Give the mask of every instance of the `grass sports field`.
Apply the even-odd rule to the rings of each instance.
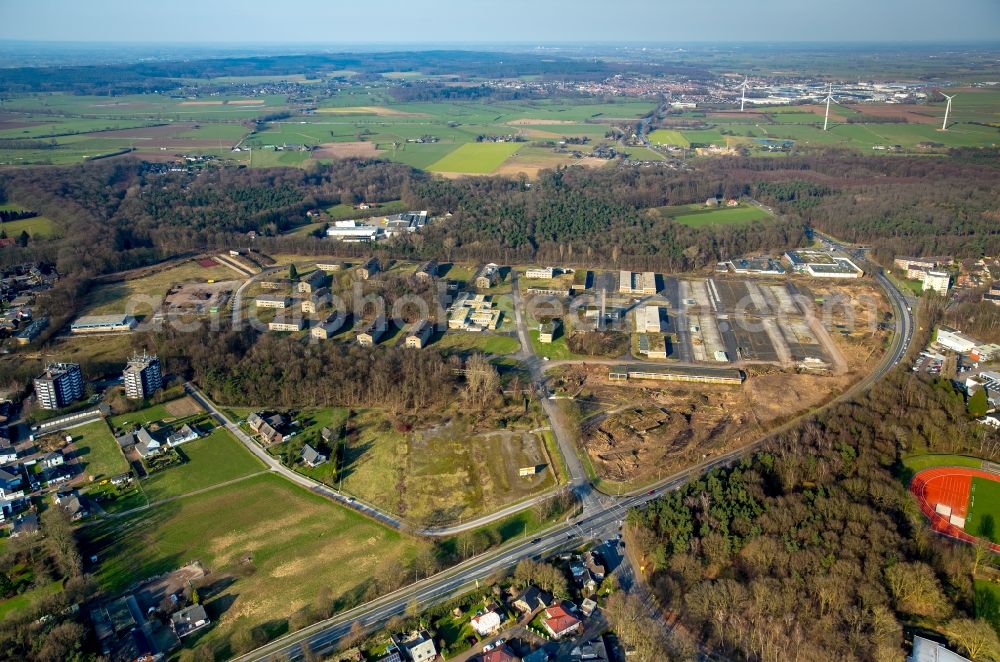
[[[95,554],[99,560],[93,571],[97,583],[112,595],[121,593],[136,581],[176,569],[192,559],[199,559],[210,572],[209,586],[200,589],[202,600],[214,625],[195,641],[185,643],[192,646],[208,643],[215,649],[217,658],[230,657],[228,638],[236,631],[260,625],[273,637],[287,630],[287,617],[301,607],[316,604],[322,590],[329,590],[335,607],[341,609],[362,601],[373,577],[397,577],[425,544],[404,536],[273,475],[263,475],[164,504],[128,517],[108,521],[80,530],[85,559]]]
[[[670,207],[662,207],[657,210],[661,216],[669,217],[679,223],[692,227],[698,227],[710,225],[739,225],[769,219],[771,215],[757,207],[749,205],[742,205],[734,207],[708,208],[700,204],[692,204]]]
[[[682,147],[689,147],[690,143],[686,137],[679,131],[666,129],[660,129],[650,133],[648,137],[650,143],[662,145],[676,145]]]
[[[1000,482],[978,477],[972,479],[968,511],[965,528],[966,532],[981,538],[987,539],[995,543],[1000,543]]]

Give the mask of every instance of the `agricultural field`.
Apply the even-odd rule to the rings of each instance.
[[[468,143],[462,145],[439,160],[431,164],[427,169],[433,172],[486,174],[491,173],[498,168],[522,146],[518,143]]]
[[[287,631],[287,618],[301,606],[314,605],[323,590],[329,590],[334,609],[342,609],[360,602],[373,587],[371,577],[397,577],[427,545],[390,530],[274,475],[262,475],[183,499],[172,501],[120,519],[106,521],[80,531],[84,559],[94,555],[100,560],[91,570],[100,587],[114,596],[137,581],[173,570],[196,558],[210,571],[212,580],[199,591],[213,624],[195,644],[207,643],[215,649],[217,657],[230,657],[228,638],[235,632],[262,625],[272,637]]]
[[[491,511],[555,486],[556,480],[545,445],[537,435],[524,431],[507,430],[475,434],[460,420],[432,428],[398,432],[379,412],[365,411],[351,419],[352,435],[345,453],[343,488],[345,492],[413,521],[428,525],[465,520]],[[525,478],[517,476],[519,467],[546,465],[537,475]]]
[[[651,143],[661,145],[676,145],[682,147],[689,147],[691,142],[679,131],[667,129],[660,129],[650,133],[648,139]]]
[[[208,435],[181,445],[176,450],[185,459],[185,463],[156,472],[142,482],[142,486],[149,500],[153,502],[172,497],[181,496],[192,492],[249,476],[264,470],[264,464],[250,452],[224,428],[217,428]]]

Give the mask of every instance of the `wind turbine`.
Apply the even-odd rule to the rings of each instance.
[[[828,93],[825,98],[826,104],[825,115],[823,129],[825,131],[827,131],[828,125],[830,106],[830,102],[839,103],[833,98],[832,91],[832,82],[828,88]]]
[[[948,95],[943,93],[941,93],[947,100],[946,108],[941,131],[946,131],[947,129],[948,119],[952,103],[953,98],[958,95]]]
[[[750,86],[748,81],[748,77],[745,76],[745,80],[743,82],[739,87],[740,87],[742,91],[741,102],[741,107],[740,109],[743,113],[745,104],[746,96],[746,92]]]

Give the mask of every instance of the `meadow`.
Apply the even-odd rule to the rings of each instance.
[[[437,161],[431,164],[427,169],[433,172],[464,173],[486,174],[494,171],[520,148],[520,143],[487,143],[470,143],[464,144]]]
[[[769,219],[771,215],[757,207],[748,205],[742,205],[735,207],[708,208],[699,204],[691,204],[672,207],[663,207],[656,209],[661,216],[669,217],[679,223],[692,227],[698,227],[710,225],[740,225],[756,221]]]
[[[84,474],[98,480],[111,477],[128,471],[128,464],[108,426],[104,420],[98,420],[93,422],[68,429],[65,434],[72,436],[76,448],[75,453],[81,460],[84,466]]]
[[[426,544],[383,527],[354,512],[300,488],[275,475],[266,474],[157,506],[127,517],[106,521],[80,531],[84,558],[94,555],[99,559],[92,571],[99,586],[112,595],[119,594],[137,581],[168,572],[197,559],[211,572],[210,585],[200,590],[213,625],[194,641],[184,641],[189,646],[209,643],[220,657],[229,657],[228,636],[261,625],[272,638],[288,630],[287,618],[302,606],[314,604],[325,589],[335,608],[341,609],[360,602],[373,585],[372,577],[397,577]]]

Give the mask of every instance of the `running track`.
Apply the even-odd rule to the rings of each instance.
[[[909,489],[918,500],[921,510],[930,521],[931,527],[934,531],[951,538],[967,542],[974,542],[976,538],[949,522],[948,518],[936,512],[935,507],[938,503],[950,506],[954,515],[966,518],[972,479],[979,478],[996,481],[1000,481],[1000,476],[980,469],[957,467],[936,467],[918,472],[911,481]],[[990,544],[992,551],[1000,553],[1000,544]]]

